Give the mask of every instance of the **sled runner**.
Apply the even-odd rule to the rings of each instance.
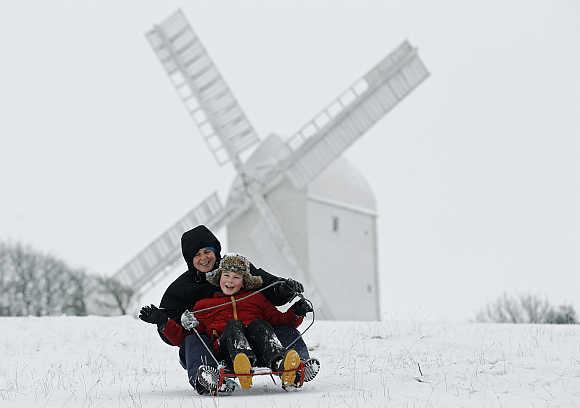
[[[276,371],[266,368],[257,367],[252,369],[249,374],[236,374],[232,369],[224,367],[219,367],[219,378],[216,390],[213,395],[217,395],[217,390],[221,389],[225,381],[229,378],[233,379],[238,378],[241,384],[243,384],[248,377],[251,378],[258,376],[269,375],[273,382],[276,384],[275,375],[281,377],[284,373],[289,372],[296,373],[299,379],[298,382],[287,384],[282,383],[282,388],[285,390],[290,387],[298,388],[303,387],[305,375],[305,369],[304,362],[300,361],[298,368],[290,370]],[[242,385],[242,388],[251,388],[251,382],[249,387],[245,387]]]

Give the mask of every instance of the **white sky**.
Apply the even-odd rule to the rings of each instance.
[[[384,315],[458,319],[471,317],[476,310],[505,291],[510,293],[531,292],[547,296],[554,303],[572,302],[580,312],[576,203],[578,191],[577,138],[580,134],[580,5],[574,1],[302,1],[298,2],[240,1],[25,1],[0,3],[0,178],[0,239],[20,240],[92,271],[110,274],[216,188],[224,198],[235,171],[217,167],[144,37],[145,31],[181,6],[262,138],[270,132],[291,134],[407,37],[417,47],[432,76],[346,152],[375,190],[379,211],[379,252]]]

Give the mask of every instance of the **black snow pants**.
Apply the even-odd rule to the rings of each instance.
[[[266,321],[258,319],[251,322],[246,328],[240,320],[229,320],[222,334],[219,339],[219,351],[220,357],[225,358],[227,365],[231,367],[233,363],[233,360],[238,353],[245,353],[248,357],[252,366],[267,367],[273,369],[277,368],[273,366],[284,356],[285,350],[276,335],[271,325]]]

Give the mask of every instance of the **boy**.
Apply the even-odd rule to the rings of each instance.
[[[200,300],[193,307],[194,318],[190,312],[185,312],[182,321],[183,327],[190,329],[197,326],[200,333],[207,334],[213,341],[214,352],[229,365],[233,366],[234,372],[238,374],[250,374],[252,366],[268,367],[275,371],[285,371],[281,376],[283,385],[293,384],[300,361],[297,351],[291,349],[286,352],[272,329],[272,325],[284,325],[296,327],[301,323],[306,312],[312,310],[303,298],[289,308],[288,312],[282,313],[261,293],[251,294],[250,290],[259,288],[262,284],[262,277],[250,275],[250,262],[242,255],[224,255],[216,272],[206,274],[206,281],[222,289],[212,297]],[[182,334],[178,325],[168,324],[164,332],[168,339],[178,341]],[[242,375],[238,378],[243,389],[250,388],[252,384],[252,376]],[[215,387],[214,379],[206,377],[200,378],[200,383],[210,390]]]

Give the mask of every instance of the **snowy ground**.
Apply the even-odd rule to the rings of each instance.
[[[314,355],[322,361],[322,369],[318,377],[302,389],[285,392],[273,384],[268,376],[256,377],[254,389],[227,397],[199,397],[189,388],[184,370],[178,365],[176,351],[159,340],[153,327],[131,317],[59,317],[55,318],[0,318],[0,407],[294,407],[580,407],[580,326],[446,324],[387,322],[375,323],[317,322],[305,337]]]

